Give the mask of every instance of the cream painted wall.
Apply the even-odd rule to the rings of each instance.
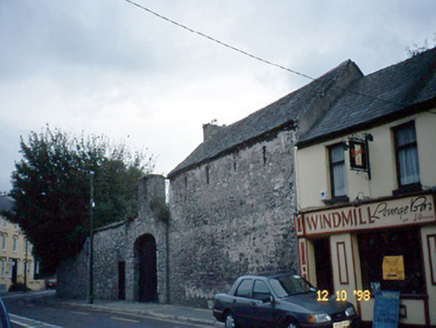
[[[12,284],[11,277],[12,267],[10,259],[16,259],[18,263],[17,280],[18,283],[24,283],[24,262],[26,261],[25,246],[25,237],[20,228],[15,229],[15,225],[7,221],[0,215],[0,285],[3,285],[7,291]],[[27,266],[27,287],[33,290],[39,290],[44,288],[44,280],[33,280],[34,272],[34,265],[35,261],[33,257],[30,253],[31,247],[29,242],[29,245],[27,257],[28,268]],[[6,238],[6,247],[4,249],[2,244],[4,235]],[[17,239],[16,251],[14,251],[14,237],[18,238]],[[4,272],[2,272],[3,261],[5,263]]]
[[[436,286],[432,282],[430,263],[432,261],[433,266],[436,270],[436,256],[430,260],[429,251],[429,246],[433,246],[428,244],[428,236],[436,238],[436,226],[426,226],[421,228],[421,233],[422,245],[424,256],[424,262],[427,290],[429,298],[430,314],[430,322],[432,325],[436,325]],[[433,273],[436,277],[436,273],[434,270]],[[435,253],[436,251],[434,248],[433,250]]]
[[[364,172],[350,170],[348,150],[345,154],[346,175],[348,195],[351,202],[358,194],[359,197],[374,198],[392,196],[392,191],[398,188],[396,174],[395,156],[393,142],[392,128],[415,119],[417,133],[418,151],[420,170],[420,179],[423,187],[432,187],[436,186],[435,164],[436,160],[436,114],[426,112],[406,118],[375,128],[358,132],[354,136],[362,136],[365,132],[373,135],[374,141],[369,143],[369,149],[372,180],[368,180],[368,175]],[[325,206],[320,197],[320,192],[325,191],[327,198],[331,198],[330,192],[327,147],[336,143],[346,141],[351,135],[329,141],[325,143],[297,150],[296,154],[297,168],[297,187],[300,211]]]

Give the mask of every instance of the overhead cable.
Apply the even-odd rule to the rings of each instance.
[[[245,51],[221,41],[203,33],[186,26],[158,13],[135,2],[131,0],[124,0],[127,2],[151,14],[172,24],[205,38],[218,44],[240,53],[244,55],[259,61],[267,64],[281,69],[310,80],[315,81],[316,79],[308,75],[291,69],[249,53]],[[334,87],[338,88],[344,91],[371,99],[381,101],[389,104],[393,104],[401,106],[406,106],[405,104],[401,104],[396,102],[384,99],[352,90],[348,88],[342,87],[335,83]]]

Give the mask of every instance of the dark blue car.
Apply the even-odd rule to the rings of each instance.
[[[281,328],[312,327],[331,327],[335,328],[356,327],[360,326],[360,320],[352,304],[348,302],[340,302],[333,299],[326,301],[318,301],[316,289],[300,276],[292,274],[279,274],[275,275],[251,275],[239,277],[227,293],[220,293],[215,296],[213,314],[218,321],[224,322],[226,328],[243,327],[277,327]]]

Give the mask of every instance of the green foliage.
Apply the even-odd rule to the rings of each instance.
[[[109,139],[103,136],[94,136],[77,138],[57,129],[51,130],[48,126],[40,133],[31,132],[26,143],[21,137],[21,153],[23,157],[16,165],[16,169],[12,175],[13,188],[10,195],[15,199],[14,212],[6,214],[10,220],[19,224],[34,246],[34,252],[42,261],[44,267],[52,272],[62,258],[75,255],[81,248],[89,232],[91,176],[93,181],[94,191],[93,227],[97,228],[122,219],[135,216],[137,211],[137,182],[140,177],[153,170],[154,157],[145,158],[145,154],[138,152],[132,155],[125,145],[112,146]]]

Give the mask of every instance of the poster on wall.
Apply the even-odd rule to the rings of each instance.
[[[375,294],[374,311],[374,315],[373,328],[397,328],[398,326],[399,316],[400,292],[390,291],[380,291]]]
[[[383,259],[382,270],[383,268],[383,280],[405,280],[404,260],[403,256],[385,256]]]

